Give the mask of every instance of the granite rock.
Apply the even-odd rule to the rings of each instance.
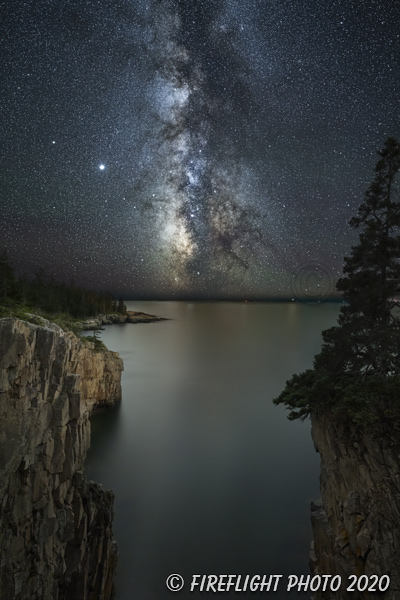
[[[312,435],[315,446],[321,457],[320,485],[322,503],[313,503],[311,514],[314,538],[310,564],[314,574],[340,575],[346,584],[349,576],[390,575],[390,588],[385,592],[346,592],[346,585],[342,585],[341,590],[335,593],[316,593],[313,597],[337,600],[360,599],[373,597],[388,600],[397,600],[400,595],[400,443],[396,437],[374,435],[367,431],[353,431],[326,417],[312,416]]]
[[[133,323],[149,323],[168,320],[164,318],[137,311],[128,311],[124,314],[112,313],[114,314],[102,314],[82,322],[82,330],[92,330],[101,329],[103,325]]]
[[[120,377],[123,366],[118,354],[107,351],[96,351],[93,343],[84,344],[75,336],[48,322],[37,326],[17,319],[9,318],[0,320],[0,600],[111,600],[114,596],[114,574],[118,552],[112,534],[113,494],[93,482],[88,482],[84,472],[84,462],[90,442],[90,413],[99,406],[112,406],[121,399]]]

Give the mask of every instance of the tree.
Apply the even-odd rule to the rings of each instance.
[[[353,247],[350,257],[345,257],[344,276],[337,282],[337,289],[342,292],[346,303],[340,310],[339,325],[323,333],[324,345],[315,362],[316,367],[341,372],[370,373],[386,375],[400,373],[399,354],[400,324],[399,316],[393,310],[400,291],[400,205],[396,199],[395,178],[400,168],[400,144],[394,139],[389,137],[380,153],[380,159],[375,168],[376,175],[365,195],[365,201],[359,208],[357,217],[351,219],[350,225],[355,228],[362,228],[358,245]]]
[[[127,308],[123,301],[122,297],[119,297],[117,307],[117,312],[121,314],[126,314],[127,310]]]
[[[12,298],[16,296],[17,290],[17,283],[14,275],[14,271],[11,264],[6,250],[4,250],[0,256],[0,299],[4,300],[8,298]]]
[[[314,408],[329,405],[353,415],[358,411],[376,415],[376,409],[372,410],[373,399],[369,390],[380,390],[386,408],[391,405],[392,392],[395,388],[393,378],[400,377],[400,319],[397,306],[400,293],[400,205],[395,182],[400,166],[400,144],[393,138],[388,138],[379,154],[380,158],[375,166],[375,176],[355,217],[349,222],[352,227],[361,229],[358,244],[352,248],[351,255],[344,260],[344,275],[337,283],[337,289],[342,292],[345,303],[341,308],[337,325],[323,332],[323,344],[321,352],[314,358],[314,368],[292,378],[282,393],[274,402],[286,404],[291,409],[290,418],[306,417]],[[371,405],[363,404],[361,395],[368,397]]]

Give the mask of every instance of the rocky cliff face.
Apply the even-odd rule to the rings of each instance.
[[[111,600],[114,595],[113,577],[116,564],[116,547],[112,537],[113,495],[93,482],[88,482],[84,473],[84,461],[90,442],[89,413],[94,407],[116,403],[121,397],[120,378],[123,363],[116,353],[105,351],[95,352],[92,344],[82,344],[74,335],[65,333],[55,325],[37,326],[15,319],[0,319],[0,600]]]
[[[314,539],[314,550],[311,557],[311,566],[314,573],[340,575],[343,583],[339,591],[330,595],[326,592],[316,593],[315,598],[330,598],[338,600],[373,598],[384,598],[388,600],[397,600],[400,596],[400,441],[364,433],[355,435],[326,418],[313,417],[312,422],[312,434],[315,446],[321,457],[321,470],[320,481],[322,504],[313,504],[312,509],[312,519]],[[390,575],[390,588],[384,593],[368,591],[362,592],[345,590],[349,575],[375,575],[379,576]]]

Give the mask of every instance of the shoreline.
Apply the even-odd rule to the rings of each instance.
[[[90,319],[85,320],[81,324],[83,331],[102,329],[103,325],[121,324],[130,323],[134,324],[139,323],[150,323],[170,320],[166,318],[137,311],[128,311],[124,314],[115,313],[99,315]]]

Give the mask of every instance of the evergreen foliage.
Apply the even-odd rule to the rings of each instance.
[[[118,303],[116,309],[117,312],[121,314],[126,314],[127,312],[127,308],[123,301],[122,297],[119,297]]]
[[[18,298],[18,294],[17,283],[15,278],[13,269],[8,256],[7,252],[4,250],[0,256],[0,301],[3,301],[9,298]]]
[[[400,145],[394,138],[387,138],[375,168],[375,177],[356,216],[349,222],[352,227],[361,229],[359,243],[352,248],[351,255],[344,260],[344,276],[337,282],[337,289],[342,292],[345,303],[341,308],[337,325],[323,332],[323,343],[321,351],[314,359],[314,368],[293,377],[288,381],[283,392],[274,400],[275,404],[284,403],[290,410],[289,419],[304,418],[313,411],[328,410],[357,422],[375,421],[384,418],[400,418],[400,363],[399,359],[400,341],[400,320],[398,304],[400,293],[400,205],[395,181],[400,167]]]
[[[77,319],[83,319],[101,314],[116,312],[117,306],[116,301],[110,293],[101,293],[88,290],[78,287],[72,281],[68,284],[59,282],[47,277],[43,269],[39,270],[32,279],[16,277],[7,253],[4,251],[0,256],[0,315],[14,314],[16,310],[23,313],[22,308],[26,311],[36,312],[51,315],[56,314],[65,316],[64,321],[68,322],[70,317]],[[122,302],[125,312],[127,308]]]

